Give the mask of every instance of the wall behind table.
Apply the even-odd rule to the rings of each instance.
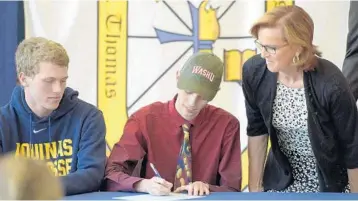
[[[26,36],[43,36],[61,43],[67,50],[70,57],[69,76],[68,85],[80,91],[80,97],[93,104],[96,104],[97,75],[97,3],[94,1],[74,1],[66,0],[64,1],[25,1],[26,31]]]

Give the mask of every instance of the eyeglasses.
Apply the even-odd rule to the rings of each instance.
[[[257,41],[259,40],[255,40],[255,44],[257,48],[258,49],[262,51],[262,49],[266,49],[264,50],[270,54],[276,54],[276,51],[281,48],[287,46],[288,44],[283,45],[278,47],[269,46],[265,45],[262,45],[262,44]]]

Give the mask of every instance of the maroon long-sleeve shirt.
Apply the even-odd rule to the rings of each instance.
[[[176,110],[174,105],[176,97],[174,99],[165,103],[157,102],[142,108],[133,114],[128,120],[125,126],[123,134],[119,142],[115,144],[108,160],[105,177],[106,183],[106,187],[108,191],[134,191],[134,183],[143,179],[133,175],[133,171],[138,162],[146,155],[147,159],[145,170],[145,178],[151,179],[154,175],[154,171],[150,168],[149,163],[153,163],[160,174],[165,179],[173,184],[175,176],[178,154],[183,138],[182,127],[185,121]],[[210,105],[206,105],[195,119],[191,122],[193,125],[190,130],[190,140],[192,151],[192,175],[193,181],[201,181],[210,184],[210,191],[241,191],[241,163],[240,132],[239,121],[232,115],[222,109]]]

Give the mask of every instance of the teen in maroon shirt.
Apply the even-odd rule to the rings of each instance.
[[[115,144],[107,163],[105,180],[107,191],[126,191],[145,192],[157,195],[165,195],[172,191],[176,192],[187,191],[189,195],[200,195],[207,194],[211,191],[241,191],[241,158],[239,121],[232,115],[225,110],[206,104],[214,98],[220,86],[223,72],[223,64],[219,58],[209,53],[198,53],[189,58],[181,71],[177,75],[179,93],[170,101],[165,103],[156,102],[140,109],[129,118],[125,126],[123,134],[119,142]],[[187,122],[191,123],[190,134],[190,140],[192,160],[192,183],[172,190],[175,176],[178,156],[183,139],[182,125]],[[136,166],[144,164],[143,179],[134,173]],[[150,162],[154,165],[162,178],[156,177],[150,166]],[[139,163],[143,159],[147,162]]]

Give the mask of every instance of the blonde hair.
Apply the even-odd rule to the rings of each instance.
[[[7,154],[0,158],[0,199],[13,200],[57,200],[62,199],[64,195],[62,185],[58,177],[54,176],[54,175],[44,161],[27,158],[20,156],[16,156],[12,154]]]
[[[68,68],[69,60],[68,54],[62,45],[51,40],[41,37],[32,37],[22,41],[17,48],[15,56],[16,65],[17,73],[23,72],[27,76],[33,76],[37,74],[39,69],[38,68],[38,64],[41,62],[49,62],[61,66]]]
[[[321,53],[316,46],[312,44],[313,40],[314,29],[314,25],[313,21],[307,12],[302,9],[301,7],[293,5],[294,6],[279,6],[274,8],[270,11],[265,13],[251,28],[250,33],[257,39],[260,28],[273,27],[278,27],[282,28],[284,39],[289,45],[297,45],[302,47],[302,52],[298,57],[298,61],[294,64],[305,70],[312,70],[315,66],[317,59],[316,55],[321,57]]]

